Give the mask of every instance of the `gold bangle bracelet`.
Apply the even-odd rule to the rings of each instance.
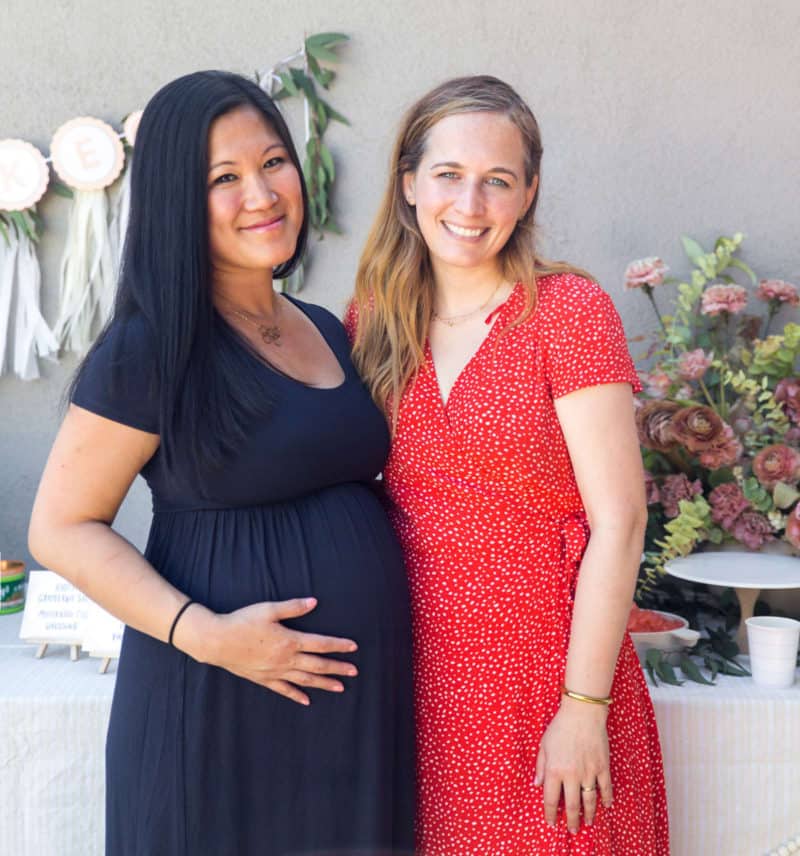
[[[610,696],[606,697],[595,697],[571,691],[565,686],[562,685],[562,694],[572,699],[590,704],[606,706],[607,707],[612,704],[612,699]]]

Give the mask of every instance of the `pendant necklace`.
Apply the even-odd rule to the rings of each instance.
[[[273,345],[280,347],[281,330],[277,323],[267,324],[263,322],[243,311],[233,307],[229,307],[226,311],[251,324],[257,328],[263,342],[267,345]]]
[[[483,311],[489,304],[495,296],[503,283],[502,279],[496,286],[485,302],[477,308],[467,313],[458,315],[448,316],[442,316],[434,310],[432,312],[432,318],[450,327],[454,327],[458,324],[471,318]]]

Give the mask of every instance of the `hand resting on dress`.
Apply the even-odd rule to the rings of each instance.
[[[159,436],[138,430],[71,405],[53,446],[34,505],[29,532],[30,550],[44,567],[50,567],[126,624],[165,642],[173,620],[187,596],[164,579],[134,547],[110,526],[136,475],[159,448]],[[200,605],[192,605],[178,621],[173,640],[177,646],[200,661],[209,662],[305,705],[310,701],[298,686],[338,692],[343,684],[327,675],[355,676],[356,667],[321,655],[356,651],[353,640],[297,632],[279,622],[301,616],[316,608],[314,597],[281,602],[261,602],[221,616]]]
[[[292,630],[282,625],[281,621],[299,617],[312,611],[317,605],[315,598],[298,598],[279,602],[264,602],[250,605],[227,614],[216,614],[198,604],[193,604],[178,623],[174,636],[175,645],[197,660],[215,665],[304,705],[310,704],[310,699],[299,687],[319,689],[342,693],[344,685],[328,675],[354,677],[358,673],[354,664],[320,655],[350,653],[358,649],[353,640]]]

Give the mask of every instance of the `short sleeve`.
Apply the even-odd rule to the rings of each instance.
[[[358,326],[359,314],[358,305],[354,297],[352,298],[347,305],[343,319],[343,324],[351,346],[354,344]]]
[[[623,325],[611,298],[595,283],[579,276],[565,276],[556,288],[548,289],[546,310],[543,318],[546,347],[546,373],[554,399],[586,387],[615,383],[629,383],[635,392],[640,391],[641,385],[627,347]]]
[[[116,320],[90,353],[81,369],[71,400],[77,406],[124,425],[151,433],[159,433],[156,361],[157,357],[152,336],[141,318]]]

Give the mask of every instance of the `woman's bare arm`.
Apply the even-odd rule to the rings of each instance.
[[[609,694],[631,603],[642,550],[646,513],[642,467],[634,420],[631,387],[627,384],[610,384],[583,389],[557,399],[555,405],[592,533],[581,563],[572,619],[565,683],[570,690],[587,696],[604,697]],[[563,697],[560,710],[547,730],[537,762],[537,781],[545,786],[545,811],[548,821],[554,822],[562,787],[570,830],[577,831],[582,802],[585,822],[592,823],[596,806],[596,794],[580,790],[597,783],[603,803],[610,804],[612,796],[604,707]]]

